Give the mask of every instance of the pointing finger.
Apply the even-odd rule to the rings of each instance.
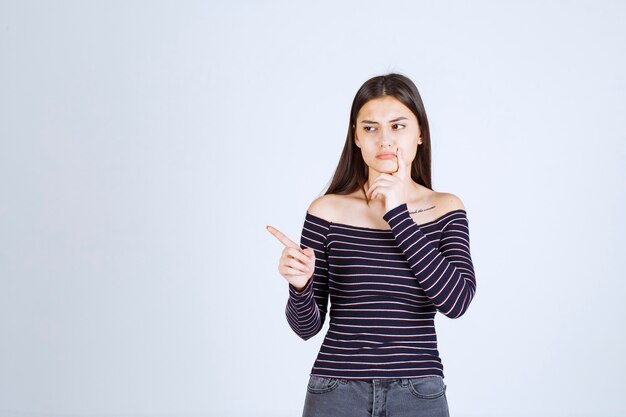
[[[399,147],[398,147],[396,155],[397,156],[398,168],[395,174],[397,176],[403,179],[405,178],[406,174],[406,170],[403,152],[401,148]]]
[[[267,224],[266,229],[273,235],[286,247],[294,247],[299,249],[299,246],[285,235],[281,232],[275,228]]]

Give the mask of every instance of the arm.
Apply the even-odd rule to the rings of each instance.
[[[468,222],[465,214],[454,216],[444,227],[439,248],[435,247],[409,215],[407,204],[403,203],[385,213],[383,217],[391,227],[392,232],[398,245],[404,253],[409,264],[422,289],[438,310],[448,317],[453,318],[458,318],[466,311],[475,293],[476,283],[469,245],[469,231]]]
[[[315,253],[315,269],[311,278],[300,292],[291,284],[289,284],[289,296],[285,310],[287,321],[294,332],[305,341],[317,334],[323,326],[327,311],[328,297],[328,267],[326,249],[325,245],[329,227],[329,222],[307,212],[302,232],[300,244],[302,250],[309,246]]]

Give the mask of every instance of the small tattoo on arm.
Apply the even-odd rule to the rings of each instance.
[[[430,210],[436,207],[437,206],[433,206],[425,209],[417,209],[413,211],[409,211],[409,214],[413,214],[420,213],[425,211]]]

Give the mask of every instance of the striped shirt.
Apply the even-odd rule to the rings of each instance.
[[[314,274],[300,293],[289,283],[289,295],[285,311],[288,323],[297,335],[306,340],[317,334],[323,326],[330,298],[330,319],[329,328],[311,371],[311,375],[350,379],[413,378],[437,375],[443,377],[443,366],[438,353],[434,317],[437,310],[450,318],[458,318],[466,311],[475,293],[476,284],[470,252],[468,220],[464,209],[453,210],[435,220],[419,225],[409,215],[407,204],[403,203],[385,213],[383,217],[391,229],[376,229],[331,222],[313,215],[307,211],[300,241],[301,248],[309,247],[314,250],[316,258]]]

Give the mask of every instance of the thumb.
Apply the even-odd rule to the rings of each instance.
[[[315,260],[315,255],[314,251],[310,248],[306,248],[301,251],[306,255],[313,261]]]

